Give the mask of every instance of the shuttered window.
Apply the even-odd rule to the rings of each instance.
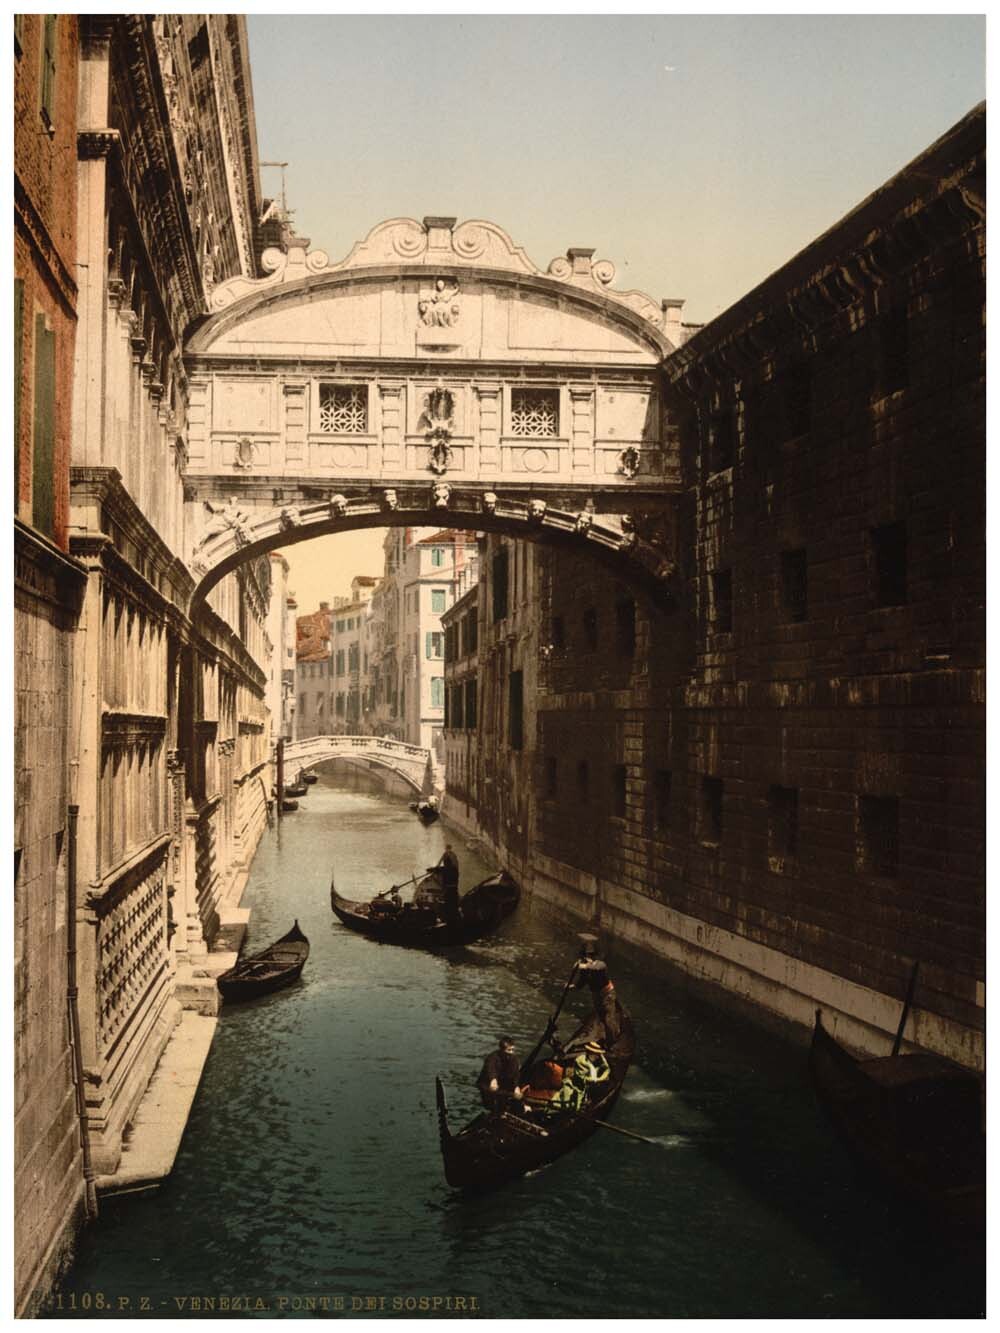
[[[56,43],[57,15],[44,15],[41,81],[40,110],[47,126],[51,127],[54,123],[56,58]]]
[[[46,316],[38,314],[35,323],[35,374],[32,491],[32,523],[36,528],[50,536],[54,536],[54,466],[55,444],[55,333],[47,328]]]

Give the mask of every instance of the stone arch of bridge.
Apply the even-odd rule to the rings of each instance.
[[[428,750],[388,738],[365,735],[323,735],[304,738],[286,743],[284,753],[286,770],[294,775],[296,770],[312,767],[333,759],[347,760],[366,768],[377,767],[391,771],[403,780],[416,794],[420,794],[426,785],[431,757]]]

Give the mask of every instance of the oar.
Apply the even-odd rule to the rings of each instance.
[[[520,1077],[524,1074],[532,1064],[544,1045],[554,1033],[557,1021],[563,1005],[577,973],[577,962],[576,959],[556,1009],[549,1021],[545,1031],[535,1047],[523,1063],[520,1070]]]
[[[381,898],[393,893],[415,882],[420,876],[414,875],[413,877],[397,885],[393,885],[388,889],[376,895],[376,898]]]
[[[604,1128],[610,1129],[615,1132],[654,1146],[662,1146],[654,1140],[645,1137],[636,1133],[596,1118],[593,1123]]]

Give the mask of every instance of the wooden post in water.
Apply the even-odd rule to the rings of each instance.
[[[281,819],[283,815],[284,783],[284,737],[279,737],[276,744],[276,784],[277,792],[276,796],[277,818]]]

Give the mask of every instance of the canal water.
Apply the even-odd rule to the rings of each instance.
[[[645,1143],[603,1130],[559,1162],[483,1197],[464,1197],[445,1185],[437,1138],[433,1075],[442,1074],[456,1125],[479,1109],[474,1079],[500,1032],[511,1032],[523,1056],[541,1033],[577,951],[575,930],[527,900],[493,939],[438,955],[374,943],[338,924],[328,905],[331,872],[344,896],[363,898],[436,862],[449,836],[460,856],[463,891],[494,869],[439,823],[424,829],[401,800],[329,786],[322,777],[295,813],[263,839],[243,902],[252,909],[248,949],[263,947],[298,919],[312,946],[302,980],[289,990],[224,1010],[172,1177],[157,1191],[105,1199],[52,1306],[51,1316],[240,1317],[879,1317],[976,1316],[985,1305],[983,1247],[944,1244],[862,1182],[816,1107],[806,1079],[806,1050],[697,998],[674,974],[619,946],[604,949],[619,990],[637,1022],[638,1051],[613,1121],[653,1141]],[[585,996],[575,992],[575,1013],[584,1016]]]

